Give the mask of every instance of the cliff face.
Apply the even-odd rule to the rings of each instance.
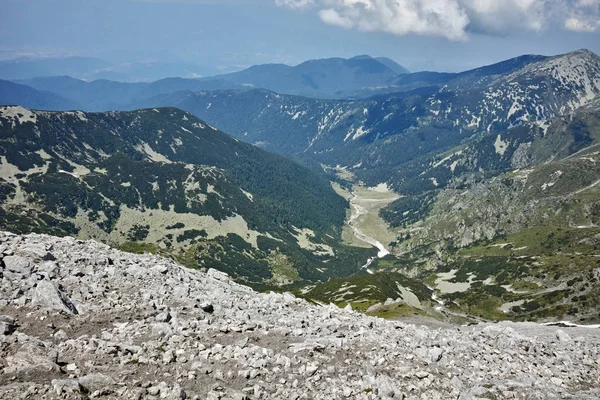
[[[120,252],[97,242],[38,235],[20,236],[0,232],[0,398],[84,398],[167,399],[354,398],[363,399],[386,398],[564,398],[591,399],[600,396],[598,370],[600,359],[600,336],[598,329],[544,327],[539,325],[506,323],[463,327],[430,328],[369,317],[332,306],[315,306],[287,294],[261,294],[231,281],[227,275],[213,270],[202,272],[184,268],[165,258]]]

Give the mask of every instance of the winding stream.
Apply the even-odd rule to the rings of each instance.
[[[370,213],[374,213],[378,216],[379,210],[386,205],[398,198],[397,196],[391,193],[389,198],[382,199],[359,196],[354,190],[350,202],[352,209],[352,214],[348,221],[348,224],[351,228],[356,239],[377,248],[379,250],[376,257],[369,258],[365,264],[360,268],[365,270],[372,275],[373,273],[368,267],[378,258],[383,258],[390,253],[386,247],[377,239],[364,233],[360,226],[360,217],[365,216]],[[368,208],[360,204],[358,202],[372,204],[372,206]]]

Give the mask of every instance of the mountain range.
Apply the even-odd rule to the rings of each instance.
[[[187,90],[199,90],[199,86],[210,91],[211,83],[204,86],[193,80],[208,81],[220,81],[224,89],[233,89],[245,87],[254,87],[265,88],[282,93],[299,94],[322,97],[341,96],[354,91],[385,86],[400,76],[410,72],[391,59],[383,57],[372,58],[366,54],[348,59],[334,58],[307,61],[296,66],[290,66],[283,64],[266,64],[253,66],[237,72],[215,75],[216,69],[185,63],[140,62],[123,64],[112,64],[100,59],[85,57],[30,59],[25,58],[0,61],[0,78],[10,80],[29,80],[35,78],[47,78],[65,75],[88,82],[109,80],[134,83],[155,81],[170,77],[179,77],[190,80]],[[183,90],[174,85],[169,91]]]
[[[349,101],[312,99],[303,97],[281,95],[263,90],[181,92],[152,98],[140,103],[144,107],[169,104],[189,111],[237,137],[271,151],[344,168],[370,186],[386,182],[403,194],[438,188],[419,174],[435,155],[476,137],[494,134],[525,123],[545,120],[570,113],[594,99],[600,92],[600,58],[586,50],[550,58],[526,57],[460,74],[440,87],[429,87],[381,96],[374,99]]]
[[[149,83],[87,82],[67,77],[44,77],[3,83],[2,103],[61,110],[74,106],[91,112],[44,112],[15,106],[2,108],[2,228],[20,232],[36,231],[100,239],[129,250],[148,250],[173,257],[190,266],[213,266],[259,288],[283,288],[315,301],[353,307],[373,315],[392,316],[414,313],[444,318],[527,319],[570,318],[585,322],[600,320],[597,257],[600,201],[597,190],[598,141],[600,136],[600,58],[586,49],[552,57],[527,55],[461,73],[407,72],[387,60],[361,56],[350,59],[313,60],[294,67],[269,64],[207,79],[171,78]],[[338,196],[353,186],[395,191],[398,198],[369,219],[380,218],[391,229],[393,241],[380,244],[386,251],[349,246],[343,231],[356,228],[347,222],[362,208],[353,202],[357,193]]]
[[[415,172],[431,157],[475,136],[501,131],[523,123],[548,119],[571,112],[595,97],[599,91],[597,83],[600,72],[600,63],[596,54],[583,50],[555,57],[525,56],[458,74],[430,75],[420,73],[403,75],[410,90],[382,95],[369,99],[351,101],[318,99],[279,94],[262,89],[220,90],[230,84],[226,76],[213,80],[166,79],[152,83],[131,84],[106,81],[85,82],[66,77],[40,78],[20,82],[42,91],[54,93],[79,105],[85,110],[132,109],[160,106],[174,106],[189,111],[238,138],[286,156],[294,156],[321,163],[346,167],[369,185],[387,181],[398,191],[406,192],[411,185],[433,185],[419,179]],[[372,65],[373,59],[360,57],[349,61]],[[319,60],[300,65],[320,64]],[[277,69],[290,67],[272,66]],[[3,101],[10,104],[10,98]]]
[[[105,111],[117,108],[122,109],[134,109],[139,101],[158,95],[182,91],[219,90],[229,90],[255,88],[265,88],[279,93],[296,94],[329,98],[343,97],[355,92],[371,91],[375,87],[386,87],[396,78],[409,72],[389,58],[373,58],[369,56],[358,56],[350,59],[334,58],[308,61],[294,67],[282,64],[267,64],[254,66],[238,72],[196,79],[185,78],[166,78],[152,82],[117,82],[106,79],[86,80],[76,79],[70,76],[34,76],[24,79],[14,79],[9,71],[4,75],[0,73],[0,78],[13,79],[15,83],[25,84],[39,90],[50,91],[79,103],[87,111]]]

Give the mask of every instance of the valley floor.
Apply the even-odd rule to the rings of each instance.
[[[360,247],[377,247],[381,252],[385,251],[390,252],[389,243],[395,240],[396,236],[389,226],[379,215],[380,210],[399,198],[400,196],[387,188],[385,184],[378,185],[377,187],[368,187],[357,185],[353,186],[351,191],[346,190],[334,183],[334,190],[349,201],[352,208],[343,232],[342,239],[348,244]]]

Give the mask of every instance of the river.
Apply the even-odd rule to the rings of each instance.
[[[382,258],[391,253],[381,241],[389,243],[395,239],[394,233],[390,231],[388,226],[379,215],[379,211],[390,203],[399,198],[398,195],[388,190],[384,184],[373,188],[357,187],[353,188],[352,195],[350,199],[350,203],[352,210],[348,223],[352,230],[355,238],[360,241],[368,244],[378,249],[378,253],[376,257],[370,258],[361,268],[372,274],[373,272],[368,267],[378,258]]]

